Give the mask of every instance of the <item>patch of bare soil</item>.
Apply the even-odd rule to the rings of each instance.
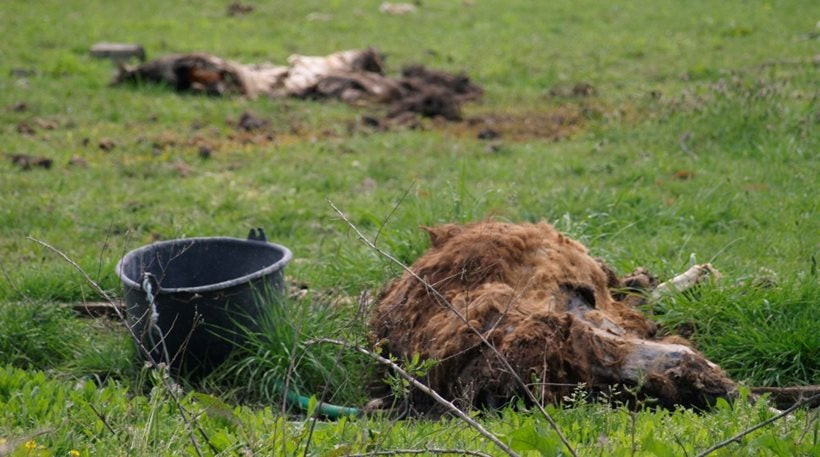
[[[526,383],[538,383],[543,401],[558,403],[581,382],[593,392],[639,386],[640,395],[655,398],[661,406],[683,405],[701,408],[713,404],[716,398],[733,396],[735,385],[716,364],[711,363],[679,337],[656,337],[657,325],[632,307],[656,281],[642,269],[621,279],[608,267],[588,254],[586,247],[555,230],[550,224],[512,224],[485,222],[463,226],[449,225],[427,229],[433,246],[412,265],[412,271],[434,286],[441,296],[431,293],[430,288],[408,273],[390,283],[381,294],[370,323],[373,343],[389,354],[406,361],[416,355],[438,361],[427,377],[430,387],[465,407],[500,407],[514,398],[525,398],[515,375]],[[509,372],[490,348],[483,344],[476,332],[482,334],[509,362],[516,374]],[[435,406],[418,391],[412,398],[418,411],[429,411]]]
[[[543,139],[558,141],[569,137],[580,131],[585,120],[580,109],[576,106],[567,105],[540,111],[507,114],[495,113],[468,119],[465,128],[461,133],[481,139],[497,139],[517,141],[524,141],[534,139]]]

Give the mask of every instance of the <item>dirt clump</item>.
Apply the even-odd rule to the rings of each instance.
[[[589,83],[583,82],[578,82],[571,86],[565,85],[556,85],[549,90],[548,95],[552,97],[568,98],[577,97],[589,97],[597,94],[597,89]]]
[[[113,139],[107,138],[103,138],[99,140],[98,145],[99,149],[103,151],[108,152],[112,151],[116,146],[116,144]]]
[[[37,167],[45,169],[50,169],[53,164],[53,160],[46,157],[38,157],[26,154],[9,154],[8,156],[12,163],[24,170],[30,170],[33,168]]]
[[[489,140],[496,139],[501,137],[501,133],[493,128],[486,128],[479,131],[476,137],[482,140]]]
[[[686,169],[682,169],[676,171],[672,176],[677,180],[684,181],[688,181],[694,179],[695,175],[694,171]]]
[[[16,130],[19,134],[24,135],[32,136],[36,134],[35,130],[29,123],[25,121],[21,121],[16,125]]]
[[[7,107],[10,111],[19,112],[24,112],[28,110],[29,106],[26,102],[22,101],[18,101]]]
[[[246,111],[241,114],[241,115],[237,123],[237,128],[243,131],[248,132],[256,131],[264,129],[268,127],[270,123],[268,120],[259,117],[250,112]]]
[[[641,395],[656,398],[661,406],[708,407],[716,398],[733,396],[734,384],[721,369],[676,337],[656,338],[657,325],[637,311],[625,297],[656,281],[643,270],[621,279],[600,261],[591,257],[584,246],[557,231],[549,223],[515,224],[484,222],[464,226],[454,225],[427,228],[432,246],[410,268],[436,290],[440,295],[408,273],[390,283],[381,294],[370,324],[372,342],[386,353],[406,361],[417,354],[422,360],[431,359],[438,361],[425,378],[431,388],[464,407],[500,407],[514,398],[524,398],[521,387],[491,349],[482,343],[476,332],[480,332],[508,361],[524,383],[541,382],[543,401],[557,403],[581,382],[592,392],[639,386]],[[435,406],[419,391],[411,397],[418,411],[432,410]]]
[[[229,4],[226,9],[226,14],[230,17],[248,14],[254,11],[255,7],[249,4],[244,4],[236,1]]]

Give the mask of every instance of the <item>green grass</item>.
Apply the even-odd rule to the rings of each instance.
[[[120,379],[133,379],[136,374],[136,352],[121,325],[105,319],[78,319],[73,311],[59,303],[49,302],[14,302],[0,304],[0,364],[27,369],[47,370],[57,376],[89,378],[101,382],[109,378]]]
[[[0,154],[26,153],[54,159],[53,169],[24,171],[0,155],[0,363],[0,438],[24,437],[44,427],[56,430],[34,439],[47,446],[43,455],[64,455],[74,448],[88,455],[144,455],[158,452],[191,453],[185,427],[160,387],[134,363],[134,351],[119,326],[77,317],[62,304],[99,298],[70,265],[25,237],[42,239],[65,251],[110,293],[120,294],[113,267],[126,251],[158,239],[215,235],[244,236],[250,227],[264,227],[270,238],[294,250],[287,276],[310,285],[313,299],[281,308],[291,323],[254,341],[240,361],[202,385],[186,387],[193,408],[196,388],[231,404],[202,420],[225,456],[247,447],[260,454],[303,451],[308,424],[279,416],[275,383],[298,353],[302,389],[330,393],[324,400],[356,402],[371,367],[345,353],[336,365],[337,350],[304,345],[313,336],[346,335],[361,341],[365,330],[352,305],[333,305],[318,296],[356,297],[363,291],[375,292],[400,270],[360,243],[327,203],[332,199],[362,230],[403,261],[412,262],[428,245],[419,225],[482,220],[550,221],[623,273],[643,265],[665,279],[696,261],[711,261],[724,275],[722,282],[701,288],[696,294],[671,297],[648,310],[668,328],[694,323],[693,343],[738,380],[756,385],[820,384],[818,321],[820,298],[816,268],[820,235],[818,211],[817,63],[819,4],[808,1],[766,2],[636,1],[623,5],[587,1],[423,2],[417,13],[393,18],[377,12],[380,1],[259,3],[252,14],[228,19],[224,2],[28,2],[11,0],[0,3],[0,56]],[[296,100],[248,100],[177,95],[158,87],[109,87],[113,66],[87,56],[88,47],[99,40],[143,43],[150,55],[201,50],[245,62],[285,60],[290,53],[317,54],[372,45],[387,53],[392,72],[408,61],[468,74],[487,90],[483,101],[465,107],[465,114],[546,112],[568,106],[586,110],[579,133],[563,141],[502,139],[497,150],[489,151],[485,142],[435,129],[376,133],[350,128],[360,116],[380,109]],[[768,415],[761,406],[738,404],[707,414],[612,410],[592,405],[554,413],[583,455],[631,455],[634,436],[639,455],[687,455]],[[423,446],[428,443],[492,451],[489,445],[456,422],[391,422],[373,419],[316,425],[311,447],[320,456],[370,449]],[[723,455],[817,455],[817,422],[801,416],[755,433]],[[507,412],[481,420],[508,440],[526,441],[526,429],[552,443],[543,423],[526,413]],[[275,140],[253,145],[230,139],[232,123],[246,109],[270,120]],[[550,97],[552,86],[593,83],[598,94],[588,99]],[[111,434],[89,407],[105,410],[116,433]],[[208,144],[215,151],[209,161],[197,157],[198,144]],[[20,121],[34,125],[35,136],[17,133]],[[110,153],[96,147],[105,137],[117,143]],[[751,285],[762,276],[776,278],[770,288]],[[330,21],[308,21],[311,12],[329,13]],[[55,129],[38,128],[35,117],[56,122]],[[87,168],[67,165],[74,155],[86,159]],[[12,76],[12,69],[34,70],[32,77]],[[25,112],[10,108],[25,101]]]
[[[329,298],[311,297],[315,300],[279,299],[266,308],[258,320],[260,327],[257,331],[248,332],[248,340],[232,358],[200,383],[201,387],[237,402],[261,404],[281,404],[284,385],[287,379],[289,389],[304,395],[317,394],[330,403],[360,405],[367,401],[363,386],[372,381],[372,370],[364,357],[343,348],[322,344],[314,344],[311,340],[319,338],[333,338],[362,344],[363,323],[357,319],[351,305],[341,306],[333,303]]]
[[[0,419],[6,436],[17,438],[18,450],[13,455],[67,455],[73,449],[84,455],[147,455],[153,450],[173,455],[194,453],[185,424],[170,401],[167,391],[157,386],[146,396],[130,397],[127,389],[115,384],[99,387],[90,382],[68,384],[51,380],[41,372],[7,368],[0,368]],[[445,419],[436,422],[410,420],[400,423],[378,418],[366,419],[343,419],[331,422],[287,421],[272,408],[254,409],[240,406],[232,407],[212,397],[191,393],[182,399],[182,405],[199,415],[198,423],[208,438],[207,442],[198,434],[199,445],[209,454],[208,442],[220,456],[248,452],[254,455],[311,455],[339,455],[381,449],[424,449],[429,447],[476,450],[497,453],[490,443],[455,419]],[[724,439],[772,415],[763,401],[754,405],[741,401],[732,406],[723,401],[709,416],[685,410],[631,413],[624,409],[612,410],[599,404],[586,403],[581,396],[572,409],[547,408],[562,425],[569,439],[583,456],[611,455],[618,456],[644,455],[655,456],[693,455],[715,440]],[[741,440],[714,455],[772,455],[776,456],[817,455],[818,424],[809,420],[807,411],[799,411],[789,424],[780,424]],[[557,437],[540,416],[526,411],[508,409],[483,418],[484,425],[522,455],[562,455]],[[25,441],[34,441],[35,450],[27,454]],[[43,434],[32,438],[31,432],[36,426]]]

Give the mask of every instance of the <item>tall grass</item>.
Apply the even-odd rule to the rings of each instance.
[[[258,320],[259,328],[245,332],[246,341],[232,354],[232,359],[225,363],[203,381],[203,386],[244,403],[274,405],[281,402],[285,385],[290,390],[306,396],[316,395],[321,401],[356,405],[361,405],[366,398],[365,385],[371,381],[371,367],[363,357],[342,348],[310,343],[314,338],[339,338],[362,344],[365,331],[363,317],[356,309],[357,304],[347,300],[339,304],[340,296],[322,297],[314,292],[303,299],[277,298],[268,302]]]
[[[720,364],[732,377],[752,385],[770,385],[774,386],[820,384],[820,334],[817,330],[820,288],[816,277],[807,274],[800,278],[777,284],[756,283],[752,280],[721,287],[706,287],[695,293],[680,294],[665,299],[655,309],[659,321],[672,329],[684,325],[694,328],[693,341],[711,360],[719,360]]]
[[[72,310],[59,303],[38,301],[0,303],[0,364],[29,369],[48,370],[59,375],[75,377],[91,377],[99,381],[109,378],[129,381],[134,379],[137,369],[136,353],[126,334],[119,324],[104,320],[77,319]]]

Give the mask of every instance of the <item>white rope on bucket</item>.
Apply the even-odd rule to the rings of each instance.
[[[148,334],[153,350],[158,346],[154,338],[154,331],[158,335],[163,353],[165,363],[170,364],[170,357],[165,342],[165,338],[158,324],[159,316],[155,301],[156,296],[152,282],[152,278],[156,282],[156,278],[151,274],[146,271],[143,275],[142,287],[146,295],[146,300],[149,306],[150,311],[148,324],[149,328]]]

